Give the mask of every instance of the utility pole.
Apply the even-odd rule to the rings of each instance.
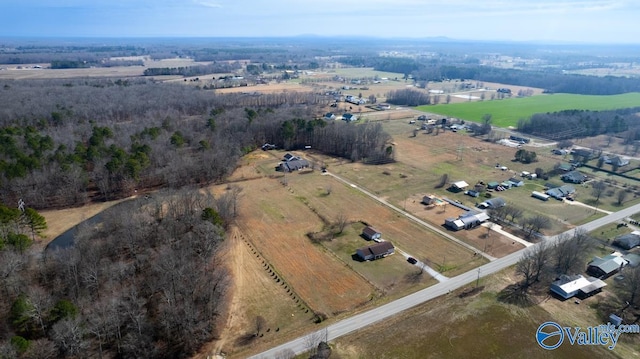
[[[481,270],[482,269],[478,268],[478,274],[476,284],[476,288],[478,287],[479,283],[480,276]]]

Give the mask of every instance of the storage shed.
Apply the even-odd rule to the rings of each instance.
[[[362,231],[362,235],[365,239],[370,240],[377,240],[381,238],[381,232],[370,226],[366,226]]]

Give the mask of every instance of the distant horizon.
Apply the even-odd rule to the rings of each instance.
[[[108,40],[118,41],[155,40],[274,40],[287,39],[294,40],[298,39],[303,40],[311,40],[315,39],[324,40],[333,40],[337,39],[342,40],[349,41],[361,39],[367,41],[379,40],[382,41],[396,41],[417,42],[422,41],[434,43],[475,43],[498,44],[545,45],[610,46],[635,46],[640,45],[640,37],[636,43],[614,42],[600,42],[549,40],[515,40],[456,38],[445,36],[411,37],[394,37],[366,36],[362,35],[350,36],[303,34],[299,35],[257,36],[246,35],[246,36],[204,36],[34,36],[28,35],[20,36],[12,35],[8,36],[4,35],[0,35],[0,41],[45,41],[52,40],[75,41]]]
[[[579,44],[614,44],[627,45],[640,44],[635,27],[640,14],[640,3],[624,0],[490,0],[482,2],[467,0],[452,0],[445,2],[433,0],[326,0],[320,3],[289,0],[274,0],[267,2],[252,0],[95,0],[4,0],[0,14],[0,38],[250,38],[335,37],[385,39],[431,39],[443,37],[453,41]]]

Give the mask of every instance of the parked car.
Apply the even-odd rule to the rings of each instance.
[[[417,260],[416,259],[412,257],[408,257],[407,260],[408,262],[412,264],[416,264],[417,262]]]

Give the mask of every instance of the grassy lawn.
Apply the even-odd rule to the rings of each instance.
[[[516,126],[519,119],[527,118],[536,113],[542,113],[573,109],[598,111],[634,107],[640,103],[640,93],[628,93],[619,95],[603,96],[563,94],[544,95],[521,98],[514,98],[501,100],[448,104],[441,104],[430,106],[418,106],[418,110],[449,116],[472,121],[480,121],[485,114],[492,114],[492,125],[501,127]]]
[[[358,248],[375,244],[375,242],[366,240],[360,236],[364,225],[360,223],[354,223],[340,236],[335,238],[331,241],[321,243],[338,257],[348,266],[363,276],[381,290],[396,289],[400,287],[405,287],[416,284],[427,285],[438,283],[428,275],[422,276],[421,280],[411,281],[408,278],[419,269],[409,264],[401,254],[397,253],[385,258],[375,261],[361,262],[352,258]]]

